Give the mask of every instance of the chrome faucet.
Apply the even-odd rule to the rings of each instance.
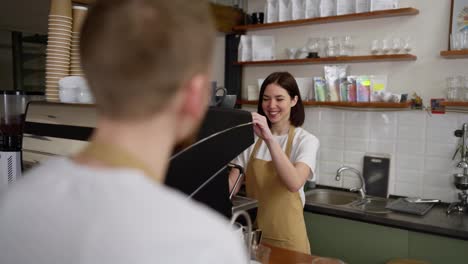
[[[361,182],[361,187],[359,188],[353,188],[349,190],[351,191],[358,191],[360,194],[362,199],[365,199],[366,197],[366,190],[365,181],[361,173],[357,169],[347,166],[341,166],[337,171],[335,179],[336,181],[340,181],[342,172],[349,170],[355,173],[359,178]]]

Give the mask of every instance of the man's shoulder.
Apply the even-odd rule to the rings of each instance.
[[[241,243],[231,230],[228,220],[206,207],[188,198],[180,192],[155,182],[137,171],[107,171],[92,170],[75,164],[70,160],[59,159],[47,162],[30,171],[25,178],[8,191],[4,199],[0,199],[0,216],[5,216],[0,222],[9,223],[9,230],[0,228],[0,233],[28,237],[32,242],[39,233],[43,241],[47,241],[49,246],[43,245],[45,252],[53,246],[62,246],[72,254],[78,254],[68,245],[60,245],[61,234],[65,234],[71,243],[80,243],[84,236],[94,236],[93,241],[81,246],[89,255],[100,254],[93,251],[93,248],[101,246],[112,251],[116,243],[129,248],[128,255],[140,250],[137,246],[144,242],[152,247],[143,253],[149,256],[156,253],[163,255],[165,250],[171,252],[174,247],[192,247],[191,256],[196,257],[202,252],[206,254],[214,250],[217,256],[228,256],[235,259],[234,253],[242,256]],[[40,230],[36,230],[19,219],[33,219],[37,226],[45,225],[53,226],[58,237],[48,237]],[[36,247],[43,247],[39,245],[30,245]]]
[[[153,223],[159,222],[168,224],[175,223],[183,224],[183,228],[196,225],[198,231],[206,227],[220,231],[228,229],[228,220],[205,206],[190,199],[181,192],[154,181],[139,171],[127,169],[107,170],[92,169],[77,164],[68,159],[55,159],[40,166],[25,176],[29,182],[29,188],[36,188],[40,185],[47,184],[52,185],[51,189],[61,186],[60,198],[66,200],[73,200],[84,193],[90,198],[85,199],[81,203],[91,203],[95,206],[101,207],[103,213],[114,214],[113,210],[132,213],[143,216]],[[49,190],[50,196],[54,195],[55,190]],[[48,196],[45,190],[43,195]],[[94,197],[94,202],[90,197]]]

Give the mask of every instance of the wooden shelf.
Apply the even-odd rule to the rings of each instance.
[[[234,27],[242,23],[243,22],[244,14],[240,9],[228,6],[217,4],[210,3],[211,9],[215,22],[216,29],[220,32],[227,33],[231,33]],[[72,0],[73,4],[90,5],[92,4],[97,0]]]
[[[236,25],[240,25],[243,21],[244,16],[243,12],[239,9],[233,7],[216,4],[211,3],[210,5],[215,22],[216,28],[218,32],[231,33]]]
[[[315,64],[338,63],[347,63],[370,62],[375,62],[398,61],[413,61],[417,59],[417,56],[410,54],[390,54],[388,55],[369,55],[351,56],[335,57],[317,58],[295,59],[276,60],[260,61],[256,61],[236,62],[237,65],[284,65],[307,64]]]
[[[323,102],[309,101],[305,101],[302,103],[306,106],[329,106],[340,107],[363,108],[408,108],[412,105],[410,102],[404,103],[399,103],[377,102]],[[257,105],[259,101],[238,100],[236,104],[247,105]],[[468,103],[465,104],[468,106]]]
[[[419,10],[414,8],[402,8],[398,9],[384,10],[371,12],[350,14],[344,15],[325,17],[314,18],[271,23],[260,24],[242,25],[233,27],[233,31],[244,31],[266,29],[286,27],[305,25],[312,24],[319,24],[328,23],[349,21],[360,20],[372,19],[397,16],[404,16],[415,15],[419,14]]]
[[[468,58],[468,50],[450,50],[446,51],[441,51],[440,54],[443,57],[447,59],[453,59]]]
[[[440,102],[441,107],[442,106],[451,107],[468,107],[468,102],[458,101],[444,101]]]

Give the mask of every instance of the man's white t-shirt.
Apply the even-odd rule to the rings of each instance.
[[[247,259],[244,246],[239,236],[234,233],[228,221],[208,208],[190,200],[178,192],[155,182],[137,170],[125,169],[92,168],[76,164],[68,158],[60,158],[51,160],[32,170],[0,196],[0,263],[11,264],[52,264],[56,263],[81,264],[112,263],[112,264],[145,263],[246,263]]]
[[[311,173],[309,176],[310,181],[314,179],[317,153],[319,146],[319,140],[313,135],[300,127],[295,128],[295,129],[290,158],[292,163],[301,162],[309,166]],[[255,137],[255,143],[233,160],[233,163],[242,166],[246,171],[248,162],[258,138],[259,137]],[[263,141],[259,148],[255,158],[262,160],[268,161],[272,160],[270,153],[266,145]],[[285,152],[288,138],[288,134],[276,136],[274,137],[280,145]],[[300,188],[299,192],[303,205],[305,204],[305,196],[303,188]]]

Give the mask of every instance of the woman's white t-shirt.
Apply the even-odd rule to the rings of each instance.
[[[298,162],[302,162],[310,167],[311,171],[309,178],[312,181],[315,177],[316,158],[319,145],[319,140],[314,135],[299,127],[295,128],[294,138],[292,144],[290,159],[293,164]],[[255,136],[255,143],[234,159],[232,162],[243,167],[246,171],[248,162],[258,138],[259,137]],[[271,156],[267,146],[263,141],[259,148],[255,158],[267,161],[271,161]],[[288,134],[276,136],[274,137],[285,152],[288,139]],[[303,188],[300,188],[299,192],[303,206],[305,203],[305,197]]]

